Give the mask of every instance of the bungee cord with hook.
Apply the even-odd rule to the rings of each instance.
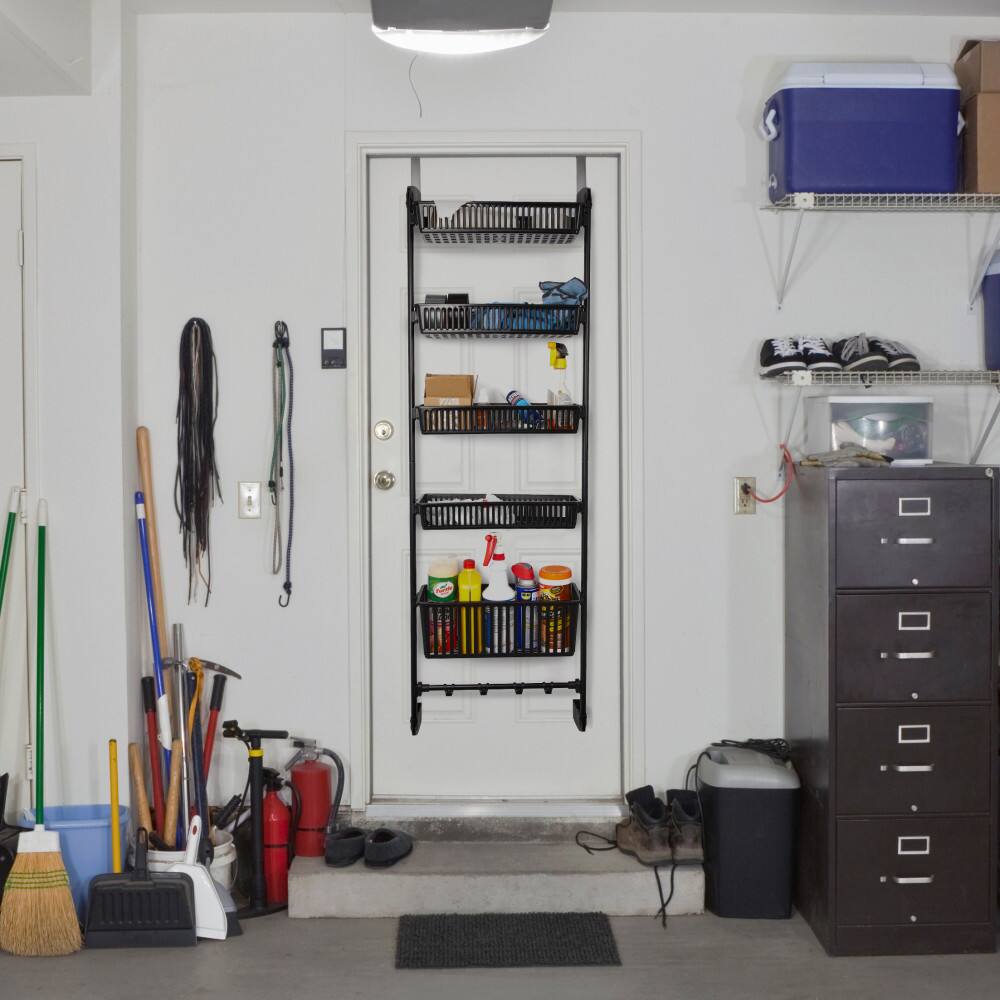
[[[273,438],[272,457],[268,483],[275,515],[272,549],[272,572],[277,575],[284,564],[285,574],[282,593],[278,600],[279,606],[287,607],[292,594],[291,559],[294,524],[294,457],[292,435],[292,426],[294,391],[294,372],[290,348],[290,339],[287,325],[279,319],[274,326],[274,339],[272,345],[272,370]],[[281,496],[285,488],[284,457],[287,442],[288,460],[288,520],[283,559],[282,554]]]

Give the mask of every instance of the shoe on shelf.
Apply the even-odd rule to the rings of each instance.
[[[792,371],[805,369],[806,364],[797,341],[791,337],[769,338],[763,342],[760,353],[760,371],[763,376],[774,377]]]
[[[799,342],[799,348],[806,366],[810,371],[839,371],[843,367],[840,361],[834,356],[829,342],[822,338],[813,336],[802,336]]]
[[[693,790],[671,789],[666,792],[669,830],[669,840],[672,852],[672,860],[677,863],[685,862],[700,863],[704,861],[701,808],[697,792]]]
[[[845,371],[853,372],[866,371],[885,371],[889,366],[889,360],[887,356],[882,350],[875,347],[876,341],[863,334],[859,334],[836,342],[833,346],[833,353]]]
[[[922,370],[920,364],[915,354],[903,344],[897,341],[872,337],[869,342],[873,349],[880,351],[887,357],[889,370],[900,372],[914,372]]]
[[[616,840],[618,848],[625,853],[635,856],[643,864],[652,865],[669,863],[672,859],[672,851],[669,839],[669,818],[667,808],[663,800],[656,797],[652,786],[647,785],[626,794],[626,801],[629,806],[629,816],[616,826]]]

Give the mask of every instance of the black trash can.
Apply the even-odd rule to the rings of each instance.
[[[753,750],[735,747],[710,747],[699,761],[697,776],[703,814],[706,893],[706,907],[718,916],[746,918],[786,918],[791,917],[796,803],[800,782],[792,765]]]

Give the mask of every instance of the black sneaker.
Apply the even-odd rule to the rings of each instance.
[[[693,790],[672,789],[666,792],[670,843],[673,862],[703,862],[704,858],[701,809],[697,792]]]
[[[842,369],[842,365],[834,355],[828,342],[822,338],[811,336],[800,337],[799,345],[806,367],[813,371],[836,371]]]
[[[762,375],[772,377],[780,375],[787,372],[805,369],[806,364],[797,341],[789,337],[766,339],[762,345],[760,355],[760,371]]]
[[[886,370],[889,366],[888,357],[884,352],[874,346],[877,342],[868,338],[864,333],[835,342],[833,346],[833,352],[845,371],[873,371]]]
[[[915,354],[899,342],[881,338],[871,338],[869,342],[873,349],[880,351],[887,357],[889,370],[902,372],[911,371],[920,371],[921,367]]]

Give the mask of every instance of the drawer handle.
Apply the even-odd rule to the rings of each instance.
[[[898,773],[929,773],[934,771],[934,763],[929,764],[915,764],[907,765],[895,764],[891,766],[893,770]]]
[[[901,545],[930,545],[934,543],[934,538],[930,537],[901,537],[896,540],[896,544]]]
[[[935,875],[919,876],[912,876],[908,877],[895,875],[891,877],[895,884],[902,885],[931,885],[934,881]]]
[[[894,652],[892,655],[893,658],[899,660],[929,660],[934,659],[936,655],[934,651],[904,651],[902,652]]]

